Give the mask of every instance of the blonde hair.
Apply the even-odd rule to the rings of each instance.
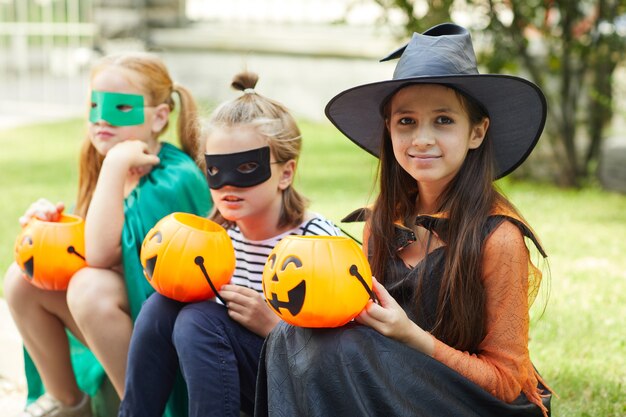
[[[244,92],[241,96],[233,100],[222,103],[212,114],[208,122],[207,129],[208,136],[214,129],[241,126],[253,126],[267,141],[271,152],[278,163],[284,163],[290,160],[297,161],[301,151],[302,142],[301,133],[295,120],[287,108],[280,103],[259,94],[254,90],[258,80],[258,75],[251,72],[243,72],[236,75],[230,85],[237,90]],[[303,220],[308,201],[305,197],[295,190],[292,184],[282,192],[282,204],[278,227],[300,224]],[[226,226],[231,226],[230,222],[223,218],[216,208],[210,217],[215,221]]]
[[[106,68],[117,68],[129,74],[129,83],[136,83],[138,88],[147,96],[147,105],[167,104],[172,112],[176,106],[172,95],[175,91],[179,97],[181,110],[178,115],[177,128],[178,137],[182,150],[193,158],[200,168],[204,169],[204,161],[199,157],[200,151],[200,128],[198,120],[196,103],[189,90],[184,87],[173,82],[165,65],[157,56],[147,53],[131,53],[104,57],[92,68],[91,79]],[[83,143],[80,155],[79,186],[75,212],[84,217],[90,204],[100,171],[104,157],[99,154],[87,136]],[[167,129],[169,122],[167,122],[162,130],[158,133],[157,137],[164,133]]]

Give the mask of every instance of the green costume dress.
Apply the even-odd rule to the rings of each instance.
[[[136,318],[142,304],[154,291],[144,276],[140,260],[140,250],[145,235],[160,219],[173,212],[186,212],[206,216],[212,206],[205,176],[188,155],[169,143],[163,143],[159,153],[160,163],[148,174],[142,177],[138,185],[124,200],[124,209],[125,219],[121,239],[124,274],[132,319]],[[70,343],[72,364],[80,389],[93,397],[102,383],[105,374],[103,369],[92,353],[68,332]],[[24,350],[28,395],[28,402],[36,400],[45,391],[39,375],[28,353]],[[171,410],[186,410],[186,395],[184,384],[178,383],[166,414],[173,417],[181,415]]]

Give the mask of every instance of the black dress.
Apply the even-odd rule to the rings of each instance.
[[[300,328],[281,322],[267,338],[261,353],[255,404],[255,417],[406,416],[494,416],[543,417],[539,407],[529,401],[523,393],[512,403],[507,403],[492,395],[481,387],[440,362],[402,343],[384,336],[372,329],[354,322],[340,328],[322,329]],[[435,316],[435,307],[446,247],[440,247],[431,252],[422,262],[413,268],[407,268],[398,257],[392,267],[404,270],[403,278],[386,288],[419,327],[430,329]],[[425,280],[422,284],[423,300],[433,300],[421,306],[417,316],[412,308],[412,295],[420,277]],[[485,238],[503,219],[493,216],[488,222]],[[405,231],[399,230],[398,242],[406,241]],[[542,399],[549,410],[550,397]]]

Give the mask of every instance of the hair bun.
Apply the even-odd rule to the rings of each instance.
[[[257,83],[259,78],[257,74],[252,72],[245,71],[235,75],[231,84],[232,87],[237,90],[242,91],[249,89],[254,89]]]

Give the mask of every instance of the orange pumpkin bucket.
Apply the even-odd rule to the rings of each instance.
[[[270,254],[263,271],[263,290],[268,304],[277,315],[290,324],[303,327],[338,327],[347,323],[362,311],[372,294],[372,277],[369,263],[356,243],[348,237],[330,236],[287,236],[278,243]]]
[[[176,212],[162,218],[147,234],[142,245],[140,257],[146,278],[155,290],[164,296],[183,302],[189,302],[205,300],[219,295],[219,288],[230,281],[235,268],[235,256],[232,242],[225,229],[213,221],[192,214]]]
[[[66,290],[72,276],[80,269],[86,266],[84,255],[84,222],[81,217],[68,214],[62,214],[59,220],[55,222],[46,221],[35,218],[31,219],[18,236],[16,240],[14,249],[16,262],[24,273],[24,277],[32,284],[42,289],[49,290]]]

